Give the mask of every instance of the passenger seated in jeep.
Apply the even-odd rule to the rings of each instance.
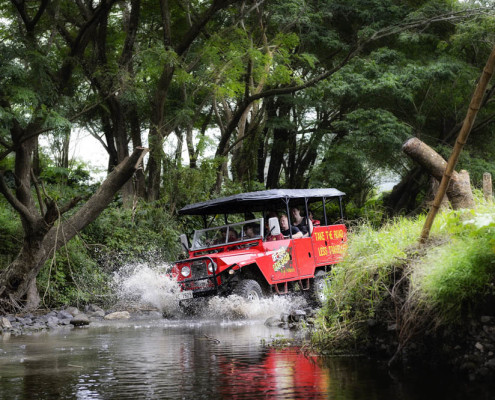
[[[259,235],[255,234],[255,229],[254,225],[250,224],[246,224],[244,227],[243,232],[244,230],[244,237],[248,238],[252,238],[256,236],[258,236]]]
[[[292,222],[293,226],[297,227],[302,233],[303,237],[307,237],[311,234],[313,229],[313,225],[311,221],[304,217],[300,216],[300,211],[298,207],[294,207],[289,211],[291,212]]]
[[[217,232],[216,239],[213,240],[212,244],[225,244],[226,242],[226,235],[227,229],[225,228],[220,229],[219,234],[219,236]]]
[[[233,229],[230,229],[229,232],[228,238],[228,242],[234,242],[238,240],[238,236],[237,232]]]
[[[288,219],[287,215],[283,214],[280,217],[280,223],[281,233],[285,236],[283,237],[288,237],[291,233],[293,239],[302,238],[304,234],[300,231],[298,227],[294,226],[289,226]]]

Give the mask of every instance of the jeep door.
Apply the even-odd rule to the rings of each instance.
[[[315,265],[315,258],[313,252],[312,240],[310,236],[306,238],[292,239],[293,245],[293,254],[296,265],[299,273],[299,277],[303,278],[310,277],[314,277]]]
[[[269,281],[282,281],[297,277],[299,274],[296,261],[295,253],[294,240],[288,239],[282,240],[263,242],[266,252],[264,257],[261,257],[256,261]]]

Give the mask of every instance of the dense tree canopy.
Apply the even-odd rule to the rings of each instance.
[[[296,188],[330,186],[345,191],[358,208],[366,203],[385,174],[402,181],[386,200],[391,211],[415,210],[428,186],[426,174],[402,157],[400,146],[408,137],[417,136],[442,153],[447,153],[461,124],[478,75],[495,41],[495,10],[491,1],[417,0],[275,0],[271,1],[207,0],[103,0],[51,1],[0,0],[0,183],[5,200],[21,215],[25,242],[37,231],[29,217],[36,209],[51,227],[61,217],[54,210],[70,211],[88,188],[77,184],[84,172],[67,155],[71,133],[80,128],[95,136],[108,153],[108,173],[127,158],[134,148],[150,147],[144,166],[121,189],[123,205],[131,209],[138,199],[166,205],[172,213],[183,204],[235,191],[282,187]],[[493,132],[495,116],[493,83],[488,91],[460,167],[468,169],[476,185],[485,171],[495,173]],[[48,149],[39,147],[40,138],[51,143]]]

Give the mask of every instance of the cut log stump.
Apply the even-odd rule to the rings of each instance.
[[[412,138],[405,142],[402,149],[412,160],[416,162],[432,176],[440,182],[447,165],[445,159],[429,146],[417,138]],[[447,189],[447,197],[453,209],[474,208],[475,205],[470,183],[469,174],[467,171],[463,170],[458,173],[454,171],[452,175],[450,183]]]

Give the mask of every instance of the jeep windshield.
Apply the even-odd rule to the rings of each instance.
[[[242,242],[255,239],[263,238],[264,218],[259,218],[246,221],[198,230],[195,231],[191,250],[196,250],[236,243]]]

